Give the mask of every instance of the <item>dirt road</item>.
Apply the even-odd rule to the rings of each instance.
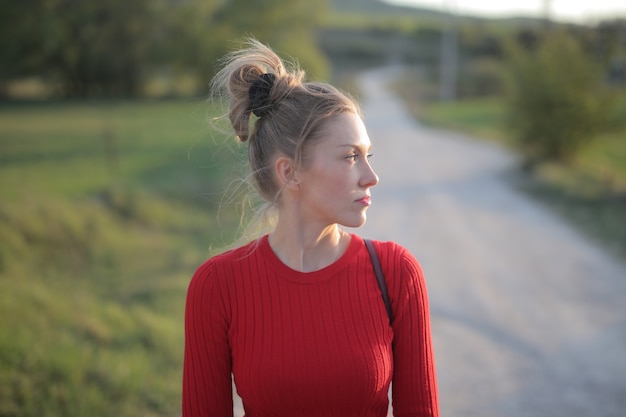
[[[516,192],[501,179],[501,174],[515,164],[515,157],[497,147],[456,134],[422,127],[409,116],[399,101],[390,94],[384,84],[398,75],[396,69],[367,72],[360,80],[365,121],[374,145],[373,164],[381,179],[373,194],[367,225],[359,231],[363,236],[399,242],[411,250],[423,265],[429,286],[442,412],[444,417],[523,417],[626,416],[626,266],[606,254],[541,206]]]

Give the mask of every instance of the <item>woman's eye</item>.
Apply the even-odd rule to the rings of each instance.
[[[353,161],[356,161],[361,155],[357,153],[353,153],[345,157],[345,159]],[[368,159],[372,157],[373,155],[373,153],[364,154],[366,155],[364,156]]]

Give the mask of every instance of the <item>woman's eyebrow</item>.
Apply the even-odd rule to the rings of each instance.
[[[355,144],[340,144],[336,146],[339,148],[341,148],[342,147],[356,149],[365,149],[368,151],[370,151],[372,149],[373,145],[371,143],[366,149],[363,145]]]

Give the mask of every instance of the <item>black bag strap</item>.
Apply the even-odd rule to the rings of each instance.
[[[379,288],[380,288],[382,296],[388,315],[390,323],[392,322],[392,312],[391,305],[388,292],[385,278],[383,273],[378,255],[372,241],[368,239],[364,239],[365,244],[369,253]]]

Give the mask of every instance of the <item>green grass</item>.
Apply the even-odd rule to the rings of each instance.
[[[213,176],[223,153],[230,150],[215,147],[205,122],[207,107],[202,101],[194,102],[146,102],[142,103],[120,102],[86,103],[0,107],[1,145],[0,172],[3,182],[0,198],[18,198],[26,194],[44,192],[48,194],[74,197],[96,192],[119,180],[129,186],[139,186],[175,194],[181,187],[187,191],[191,180],[195,187],[209,189],[213,184]]]
[[[626,163],[626,127],[623,122],[626,118],[626,99],[622,98],[617,114],[608,131],[595,137],[571,160],[565,163],[552,162],[539,164],[530,172],[523,171],[514,177],[514,184],[529,195],[541,201],[615,254],[626,260]],[[506,106],[502,98],[469,99],[452,102],[421,101],[424,92],[416,90],[414,86],[422,84],[405,80],[396,84],[395,89],[403,98],[416,118],[428,125],[458,130],[481,139],[493,140],[515,150],[515,144],[505,122]]]
[[[432,97],[437,96],[436,83],[431,80],[427,81],[422,77],[411,72],[407,72],[404,76],[391,83],[391,88],[402,98],[411,113],[422,123],[428,126],[457,130],[479,138],[497,141],[501,143],[511,144],[510,134],[507,130],[505,122],[506,110],[501,98],[480,98],[468,100],[461,100],[445,102],[436,100]]]
[[[509,136],[504,122],[505,114],[505,108],[500,100],[492,98],[485,99],[477,99],[452,103],[433,102],[424,107],[419,116],[424,123],[435,126],[456,129],[477,137],[485,139],[490,139],[505,143],[509,142]]]
[[[598,135],[590,140],[584,148],[569,161],[561,163],[546,163],[544,167],[539,167],[539,171],[546,170],[549,165],[551,172],[558,168],[567,172],[562,179],[557,179],[557,175],[551,175],[553,181],[558,181],[568,188],[582,188],[586,194],[618,194],[626,191],[626,126],[620,126]],[[514,148],[516,143],[512,140],[512,132],[506,127],[506,104],[501,98],[461,100],[456,102],[439,102],[429,103],[416,112],[416,117],[428,125],[455,129],[483,139],[490,139]],[[626,119],[626,99],[623,106]]]
[[[239,215],[228,206],[216,216],[227,182],[239,170],[240,150],[233,146],[234,141],[207,128],[207,112],[217,112],[202,102],[181,101],[177,102],[85,102],[18,105],[0,105],[0,314],[3,319],[0,329],[0,416],[170,416],[179,414],[183,337],[184,299],[189,278],[201,261],[210,255],[210,246],[220,246],[232,239]]]

